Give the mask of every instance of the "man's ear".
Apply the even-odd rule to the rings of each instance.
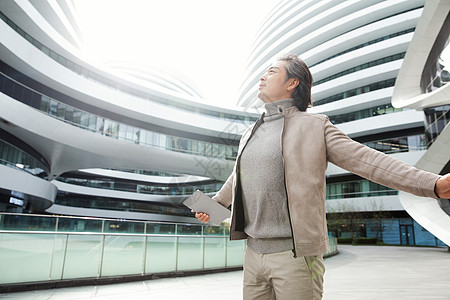
[[[288,87],[288,91],[293,91],[299,84],[299,79],[295,78],[293,78],[289,79],[290,83],[289,81]]]

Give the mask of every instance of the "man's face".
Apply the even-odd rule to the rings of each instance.
[[[286,80],[287,76],[285,65],[288,63],[285,61],[276,61],[269,67],[265,74],[260,77],[260,82],[258,96],[260,99],[266,103],[272,102],[292,97],[292,89],[290,89],[291,80]]]

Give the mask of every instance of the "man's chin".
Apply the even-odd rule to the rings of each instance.
[[[265,103],[266,103],[270,102],[270,98],[269,100],[268,98],[263,92],[259,91],[257,95],[258,98]]]

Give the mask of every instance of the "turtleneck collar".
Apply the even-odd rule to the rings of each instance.
[[[282,110],[286,109],[295,105],[295,101],[291,98],[287,98],[289,99],[284,99],[272,102],[266,103],[265,102],[264,106],[266,110],[265,117],[268,117],[276,115],[280,113],[281,112],[279,108],[280,108],[281,106]]]

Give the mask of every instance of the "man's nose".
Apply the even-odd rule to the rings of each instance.
[[[261,81],[265,81],[265,74],[261,75],[262,76],[258,79]]]

